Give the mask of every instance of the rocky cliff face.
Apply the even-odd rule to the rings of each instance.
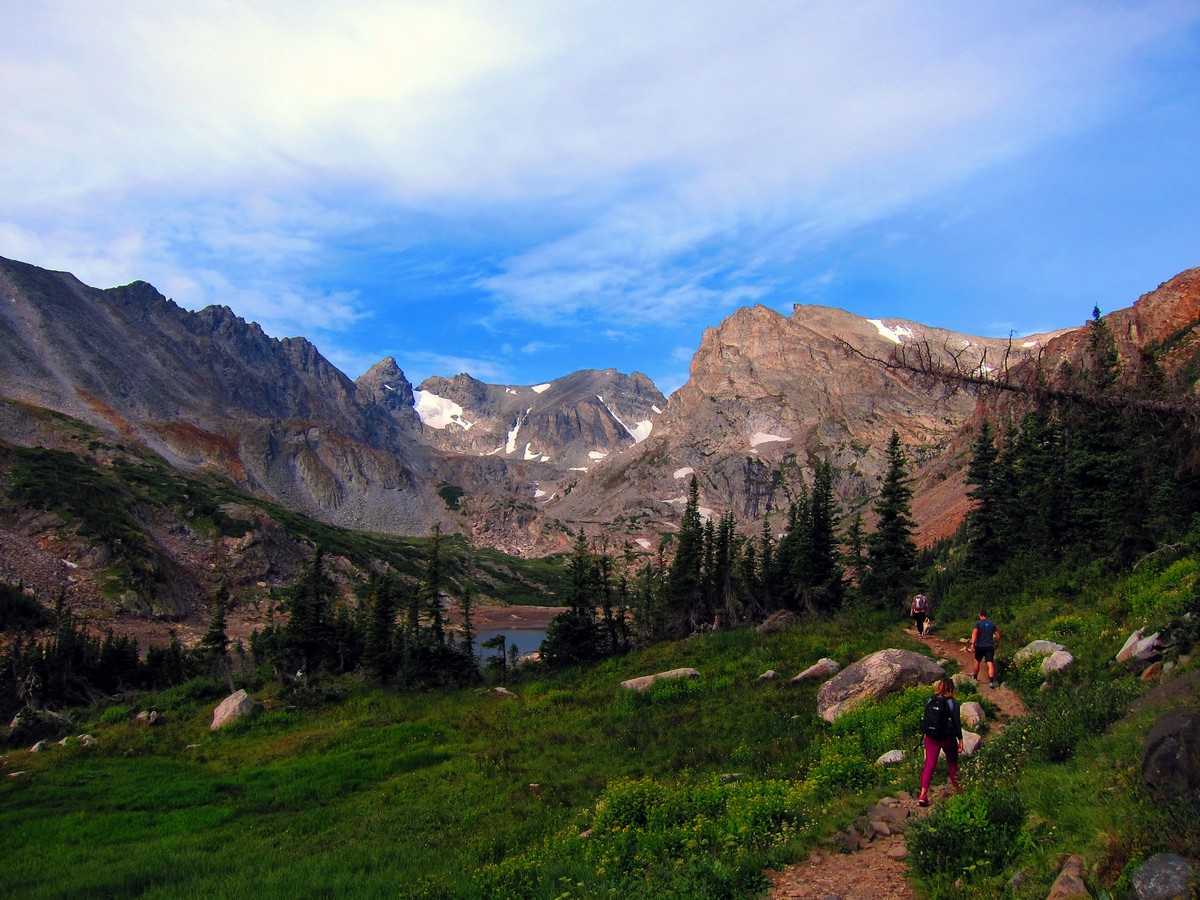
[[[69,275],[6,260],[0,264],[0,373],[5,397],[60,412],[144,444],[181,469],[219,469],[246,490],[268,496],[290,507],[337,524],[390,531],[421,533],[437,520],[443,507],[429,484],[433,466],[419,437],[416,418],[357,388],[302,338],[275,340],[223,307],[210,307],[196,313],[185,311],[142,282],[108,290],[90,288]]]
[[[687,383],[674,394],[650,439],[600,469],[568,495],[546,508],[564,518],[624,520],[632,532],[654,529],[676,520],[693,473],[698,479],[702,506],[719,515],[730,509],[739,520],[752,521],[786,508],[810,482],[813,465],[827,458],[835,469],[835,491],[847,510],[864,507],[874,496],[885,467],[885,448],[892,429],[898,431],[917,474],[944,453],[976,409],[973,395],[934,392],[917,376],[882,365],[897,348],[916,345],[942,359],[953,355],[969,367],[1007,352],[1008,341],[970,337],[901,320],[867,320],[839,310],[813,306],[796,306],[790,318],[762,306],[741,309],[704,335]],[[933,487],[925,485],[913,507],[921,521],[920,498]],[[1023,339],[1031,347],[1043,345],[1046,337]]]
[[[487,385],[463,374],[450,378],[428,378],[417,393],[417,408],[434,444],[449,452],[546,462],[562,470],[585,471],[596,462],[648,438],[667,401],[647,377],[637,372],[630,376],[612,369],[579,371],[547,383],[534,386]]]

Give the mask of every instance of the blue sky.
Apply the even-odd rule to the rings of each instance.
[[[536,384],[584,367],[644,371],[667,393],[682,384],[703,332],[742,305],[761,303],[789,314],[795,302],[837,306],[868,317],[900,317],[976,335],[1024,334],[1081,324],[1094,307],[1118,309],[1200,259],[1200,10],[1198,2],[770,2],[575,0],[552,2],[188,2],[0,2],[0,255],[70,272],[99,287],[146,279],[188,309],[223,303],[277,337],[305,336],[351,378],[390,355],[413,381],[463,371],[491,383]]]

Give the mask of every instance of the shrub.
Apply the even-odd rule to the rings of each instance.
[[[1028,842],[1022,835],[1026,812],[1022,799],[1013,792],[985,791],[971,791],[951,798],[927,817],[913,824],[907,833],[908,864],[919,874],[927,878],[945,877],[951,880],[964,876],[968,879],[998,871],[1010,859],[1023,850]]]
[[[764,855],[785,842],[801,825],[812,796],[807,789],[791,781],[718,778],[703,780],[682,779],[670,782],[646,778],[616,780],[606,788],[595,805],[586,840],[580,840],[576,827],[567,829],[541,848],[535,848],[480,870],[475,883],[487,896],[534,896],[568,884],[583,896],[615,895],[620,896],[738,897],[756,894],[764,887]]]
[[[817,798],[826,799],[847,791],[860,791],[874,784],[880,776],[881,770],[863,756],[860,744],[856,737],[834,737],[823,742],[820,748],[819,758],[807,773],[806,781]]]

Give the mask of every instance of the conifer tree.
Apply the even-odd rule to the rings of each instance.
[[[210,601],[210,616],[207,630],[200,643],[201,653],[207,657],[214,676],[226,679],[231,693],[234,689],[232,672],[228,658],[229,639],[227,633],[227,613],[230,601],[228,585],[223,582]]]
[[[364,665],[369,675],[381,684],[387,684],[395,674],[396,660],[396,590],[392,578],[375,577],[368,603],[368,618],[364,643]]]
[[[540,649],[541,659],[552,668],[559,668],[600,658],[600,632],[596,619],[596,608],[601,595],[600,568],[581,528],[576,540],[569,565],[571,577],[571,591],[568,608],[554,617],[549,624]]]
[[[974,504],[967,514],[966,566],[970,572],[986,576],[996,571],[1004,557],[1004,549],[1001,543],[1003,506],[1002,492],[1008,487],[997,479],[999,456],[991,423],[985,419],[973,445],[972,455],[967,471],[966,482],[974,487],[967,493]]]
[[[702,518],[699,511],[698,482],[694,474],[690,481],[688,497],[676,543],[676,550],[668,572],[667,583],[668,605],[675,620],[674,625],[677,633],[686,634],[700,624],[702,615],[702,585],[704,542]]]
[[[866,576],[867,564],[866,535],[861,512],[857,512],[846,532],[845,539],[845,546],[844,565],[848,571],[856,592],[860,589]]]
[[[318,547],[314,552],[311,563],[294,587],[290,603],[291,616],[284,630],[284,645],[293,662],[307,677],[314,678],[326,662],[332,639],[332,617],[331,613],[333,586],[324,572],[322,548]]]
[[[917,550],[912,534],[915,527],[910,510],[912,492],[907,480],[907,460],[897,432],[892,431],[887,452],[888,466],[880,493],[874,507],[877,518],[876,528],[868,539],[868,562],[864,595],[882,608],[907,610],[908,598],[915,586]]]

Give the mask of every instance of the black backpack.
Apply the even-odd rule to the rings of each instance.
[[[923,734],[935,738],[945,738],[954,735],[953,712],[952,704],[949,698],[939,695],[931,698],[927,701],[920,726]]]

